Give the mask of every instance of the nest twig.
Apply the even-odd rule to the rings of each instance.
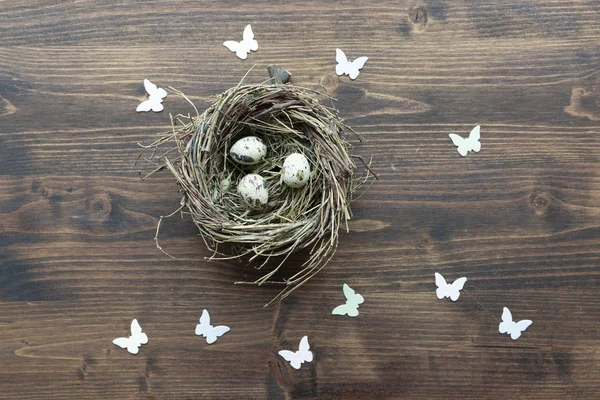
[[[321,104],[314,98],[319,93],[302,87],[267,82],[259,85],[238,85],[219,95],[213,105],[200,115],[194,117],[178,115],[173,122],[173,130],[145,148],[153,149],[153,156],[159,147],[168,143],[174,144],[177,153],[164,152],[160,159],[162,167],[166,167],[175,177],[183,192],[182,206],[187,208],[207,246],[214,254],[208,259],[224,259],[245,258],[251,261],[262,260],[256,268],[264,267],[271,258],[278,257],[278,264],[261,278],[253,282],[238,282],[258,285],[277,282],[286,286],[277,297],[285,297],[321,270],[333,256],[338,244],[338,231],[343,226],[348,230],[347,222],[351,217],[350,202],[358,186],[370,178],[368,164],[364,174],[357,176],[350,145],[346,138],[344,132],[350,132],[361,138],[339,118],[336,111]],[[249,209],[236,190],[237,182],[247,173],[258,173],[266,179],[269,185],[269,203],[260,209]],[[259,136],[267,146],[267,156],[258,165],[246,166],[235,163],[229,156],[229,148],[239,139],[248,135]],[[286,156],[295,152],[302,153],[309,159],[312,173],[308,185],[296,189],[288,187],[281,181],[281,167]],[[273,281],[273,277],[292,252],[308,248],[310,254],[299,271],[283,281]],[[223,254],[219,248],[220,244],[231,244],[238,250],[232,255]]]

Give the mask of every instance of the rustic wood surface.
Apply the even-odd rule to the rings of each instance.
[[[85,0],[74,2],[13,0],[0,3],[0,399],[329,399],[598,399],[600,394],[600,4],[598,0],[542,0],[316,1],[129,1]],[[158,217],[177,209],[180,197],[173,179],[166,171],[142,183],[134,164],[140,147],[169,127],[169,113],[193,111],[173,94],[165,99],[165,113],[135,113],[135,106],[144,99],[143,78],[185,91],[202,111],[212,96],[236,84],[254,63],[248,82],[263,81],[269,62],[288,67],[296,83],[317,88],[319,82],[337,98],[341,115],[367,139],[355,152],[372,158],[381,179],[355,203],[351,234],[342,234],[336,257],[315,279],[281,303],[262,308],[278,289],[233,285],[233,281],[260,276],[242,263],[206,262],[207,253],[191,221],[175,217],[164,222],[161,245],[178,259],[172,261],[156,249],[153,238]],[[113,338],[126,335],[132,318],[138,318],[151,340],[135,357],[111,344]],[[302,336],[308,334],[316,360],[296,372],[277,355],[278,349],[295,347]],[[246,23],[252,24],[261,49],[242,62],[222,46],[223,39],[239,39]],[[215,322],[231,325],[232,331],[210,347],[193,332],[203,308],[209,309]],[[437,270],[451,280],[464,275],[470,278],[458,302],[436,300],[433,275]],[[331,309],[343,302],[341,287],[345,281],[366,297],[357,319],[331,316]],[[466,135],[476,123],[482,126],[482,152],[461,158],[447,136],[450,132]],[[351,58],[366,55],[371,58],[356,81],[334,75],[336,46]],[[503,305],[518,319],[531,318],[534,322],[518,342],[497,333]]]

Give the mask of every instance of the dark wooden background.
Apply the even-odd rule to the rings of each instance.
[[[600,399],[600,1],[588,0],[308,1],[124,1],[88,0],[73,2],[15,0],[0,2],[0,399],[286,399],[290,398],[407,399]],[[233,86],[256,63],[246,82],[262,82],[269,62],[286,66],[298,84],[317,88],[319,80],[337,98],[341,115],[367,139],[355,151],[372,159],[381,179],[355,204],[351,234],[342,234],[337,255],[323,272],[285,301],[263,309],[278,289],[232,285],[233,281],[259,277],[242,263],[203,261],[208,254],[189,219],[176,217],[164,222],[161,245],[178,259],[172,261],[156,249],[153,238],[158,217],[177,209],[180,197],[173,179],[166,171],[142,183],[134,164],[140,148],[169,127],[169,113],[192,112],[190,105],[173,95],[165,98],[165,113],[135,113],[135,107],[144,99],[143,78],[185,91],[202,111],[210,104],[210,96]],[[135,357],[111,344],[113,338],[126,335],[132,318],[138,318],[151,341]],[[203,307],[211,312],[214,322],[229,324],[233,330],[211,347],[193,333]],[[252,24],[261,49],[242,62],[221,45],[225,39],[239,39],[246,23]],[[276,354],[279,349],[296,347],[302,335],[308,335],[316,360],[295,372]],[[468,275],[466,289],[457,303],[436,300],[433,274],[438,270],[450,280]],[[367,55],[370,59],[357,81],[335,76],[335,47],[343,48],[350,58]],[[482,126],[482,152],[461,158],[446,135],[453,132],[466,135],[476,123]],[[347,282],[366,298],[357,319],[333,317],[330,310],[343,302],[342,283]],[[518,342],[497,333],[503,305],[509,307],[517,319],[531,318],[534,322]]]

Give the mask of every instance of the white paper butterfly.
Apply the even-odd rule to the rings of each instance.
[[[453,301],[455,301],[459,298],[460,294],[460,290],[462,290],[467,279],[466,277],[462,277],[455,280],[452,284],[448,284],[444,277],[440,274],[436,272],[435,275],[435,281],[437,288],[436,293],[437,299],[449,298]]]
[[[147,79],[144,79],[144,86],[146,90],[149,95],[149,99],[139,104],[135,111],[140,112],[147,112],[151,110],[155,112],[161,112],[164,108],[162,104],[163,99],[167,96],[167,92],[164,88],[159,88],[154,84]]]
[[[518,339],[523,331],[524,331],[532,324],[532,320],[522,320],[518,322],[514,322],[510,310],[504,306],[502,317],[501,316],[502,321],[499,325],[499,332],[502,334],[509,334],[513,340]]]
[[[196,325],[195,334],[201,336],[205,337],[208,344],[212,344],[221,336],[228,332],[230,328],[226,326],[219,326],[213,327],[210,323],[210,318],[209,314],[207,310],[203,310],[202,314],[200,318],[200,324]]]
[[[128,338],[124,337],[121,337],[113,340],[113,344],[114,344],[122,348],[126,348],[131,354],[137,354],[141,345],[148,343],[148,338],[146,334],[142,332],[142,329],[137,320],[138,319],[134,319],[131,324],[131,334]]]
[[[299,350],[295,352],[287,350],[282,350],[278,352],[279,355],[289,362],[293,369],[300,369],[301,365],[305,362],[311,362],[313,359],[313,355],[310,349],[307,336],[304,336],[301,340],[299,346]]]
[[[358,309],[360,304],[364,303],[364,299],[362,295],[358,294],[351,288],[346,284],[344,283],[343,287],[343,291],[346,298],[346,303],[335,308],[332,312],[332,314],[337,315],[347,315],[351,317],[356,317],[359,313]]]
[[[243,34],[243,39],[241,42],[231,41],[226,41],[222,44],[230,50],[230,51],[235,52],[237,57],[243,60],[246,59],[249,52],[258,50],[258,42],[254,39],[254,35],[250,23],[245,28]]]
[[[359,74],[359,70],[363,68],[369,57],[360,57],[356,59],[352,62],[349,62],[345,54],[341,49],[337,48],[336,51],[336,74],[340,76],[343,75],[347,75],[353,80],[357,78]]]
[[[466,156],[468,152],[472,151],[475,152],[479,152],[481,148],[481,143],[479,142],[480,136],[480,126],[478,125],[471,130],[469,137],[465,139],[460,136],[456,134],[448,134],[455,146],[457,146],[457,150],[462,157]]]

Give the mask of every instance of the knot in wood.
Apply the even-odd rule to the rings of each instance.
[[[107,193],[102,193],[100,194],[95,194],[87,198],[85,202],[85,209],[87,214],[91,220],[96,221],[106,221],[109,217],[111,213],[112,209],[112,201],[110,197]]]
[[[551,199],[546,193],[537,192],[532,194],[529,198],[529,205],[532,211],[537,215],[541,216],[547,214],[550,207]]]
[[[419,7],[417,8],[413,8],[409,9],[408,15],[410,22],[416,25],[420,25],[423,27],[426,25],[427,21],[427,11],[423,8]]]
[[[338,76],[333,73],[332,73],[324,75],[321,79],[320,83],[325,89],[328,93],[334,92],[337,88],[339,84],[339,80]]]

